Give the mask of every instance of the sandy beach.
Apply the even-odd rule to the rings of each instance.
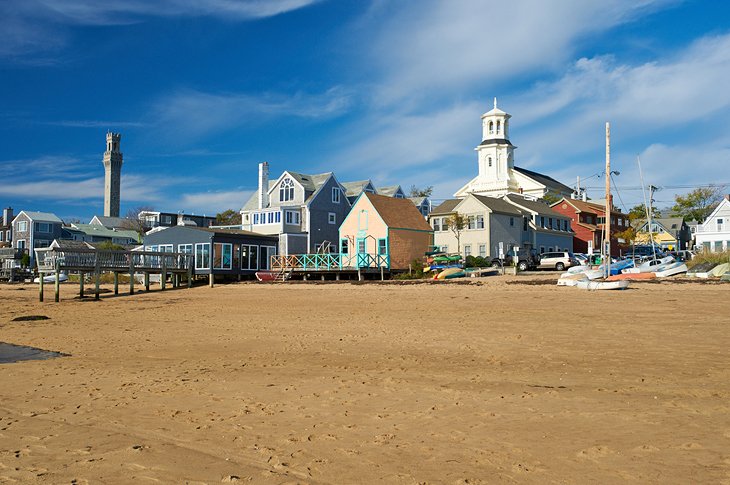
[[[491,277],[477,284],[236,284],[92,299],[73,299],[76,286],[63,286],[61,303],[37,302],[37,286],[0,286],[0,341],[66,353],[69,357],[0,365],[0,483],[279,483],[343,484],[358,483],[441,484],[524,483],[730,483],[730,285],[640,283],[623,292],[589,292],[550,285],[506,284],[526,278]],[[48,320],[13,322],[15,316],[46,315]]]

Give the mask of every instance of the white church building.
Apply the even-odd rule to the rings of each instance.
[[[454,196],[461,199],[470,194],[494,197],[502,197],[508,194],[520,194],[528,198],[542,198],[549,193],[559,198],[572,196],[573,189],[546,175],[514,166],[514,151],[516,147],[509,141],[509,122],[511,115],[499,109],[495,97],[493,109],[482,115],[482,141],[475,149],[478,155],[478,175],[457,191]]]

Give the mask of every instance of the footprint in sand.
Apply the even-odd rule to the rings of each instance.
[[[601,458],[614,453],[609,447],[597,445],[580,451],[577,455],[579,458],[596,459]]]

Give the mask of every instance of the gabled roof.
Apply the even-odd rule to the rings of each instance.
[[[380,195],[382,195],[392,197],[400,190],[401,193],[403,193],[402,188],[398,185],[394,185],[392,186],[378,187],[376,188],[376,192]]]
[[[391,228],[410,229],[425,231],[433,231],[431,227],[426,221],[420,212],[410,200],[379,195],[364,192],[361,197],[366,197],[372,204],[386,225]]]
[[[561,193],[572,193],[573,189],[569,187],[549,176],[523,168],[515,166],[514,170],[521,174],[530,178],[543,185],[554,192]]]
[[[258,209],[258,189],[255,189],[249,198],[245,203],[241,209],[241,211],[245,211]],[[276,183],[275,179],[274,181],[270,180],[268,186],[269,193]]]
[[[86,224],[74,223],[70,227],[85,234],[91,236],[114,238],[127,238],[135,240],[139,240],[139,236],[137,232],[132,230],[114,230],[94,224]]]
[[[357,196],[364,191],[365,186],[369,185],[374,188],[372,182],[368,179],[366,180],[355,181],[349,182],[345,182],[341,184],[345,190],[346,196],[349,197]]]
[[[311,175],[288,171],[284,172],[288,174],[304,187],[305,191],[310,192],[314,192],[323,185],[332,174],[332,172]],[[271,186],[269,192],[272,188]]]
[[[43,222],[47,222],[62,223],[62,220],[52,213],[39,212],[31,211],[21,211],[18,215],[21,213],[26,215],[30,220]]]
[[[523,216],[523,212],[518,208],[510,203],[500,198],[478,195],[474,194],[470,194],[482,204],[493,212],[511,215]]]
[[[103,226],[109,229],[124,229],[129,220],[120,217],[102,216],[94,216],[88,224],[94,224],[94,220],[96,220]]]
[[[536,212],[542,215],[545,215],[557,217],[567,217],[565,214],[561,214],[554,210],[545,202],[541,200],[531,200],[521,196],[513,194],[509,194],[504,197],[514,203],[528,210]]]
[[[717,206],[700,225],[705,225],[703,224],[708,223],[713,219],[714,219],[719,212],[724,207],[730,208],[730,193],[722,199]]]
[[[447,199],[439,205],[433,209],[429,215],[444,215],[453,213],[455,207],[464,199]]]
[[[661,225],[668,231],[680,231],[682,228],[685,220],[681,217],[670,217],[668,218],[653,218],[652,220],[657,223]]]
[[[92,244],[83,241],[79,241],[63,239],[57,239],[52,242],[50,247],[57,248],[61,250],[74,250],[83,249],[81,250],[96,249]]]
[[[582,212],[586,212],[596,214],[596,215],[605,213],[605,205],[602,205],[577,199],[572,199],[564,197],[564,198],[557,202],[551,204],[551,207],[554,207],[559,204],[567,203],[573,206],[577,211]],[[624,214],[618,210],[614,207],[611,214]]]
[[[424,202],[428,200],[428,197],[408,197],[407,199],[412,201],[415,204],[413,205],[420,206]]]

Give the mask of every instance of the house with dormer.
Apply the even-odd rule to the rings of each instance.
[[[278,235],[279,241],[278,254],[301,254],[322,251],[337,252],[339,236],[338,229],[351,207],[345,187],[340,183],[332,172],[317,174],[305,174],[285,170],[276,180],[270,181],[268,163],[259,163],[259,178],[258,189],[240,209],[243,230],[265,235]]]
[[[345,190],[346,196],[351,205],[354,204],[355,200],[364,192],[375,194],[376,190],[374,185],[371,180],[367,179],[368,180],[364,180],[349,182],[343,182],[342,185]]]
[[[701,248],[705,251],[715,252],[730,251],[730,194],[725,196],[722,200],[709,216],[705,219],[703,223],[697,225],[695,236],[695,243],[697,247]]]

